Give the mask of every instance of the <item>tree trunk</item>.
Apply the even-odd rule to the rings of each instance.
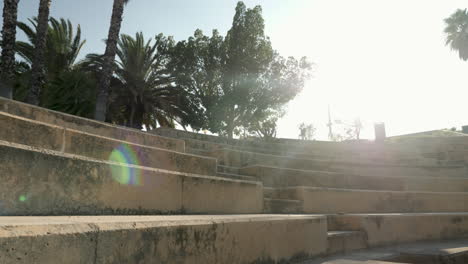
[[[48,28],[49,13],[50,9],[51,0],[40,0],[38,20],[37,30],[37,34],[35,42],[35,46],[31,70],[30,89],[27,96],[26,101],[31,104],[38,105],[40,101],[41,88],[44,82],[45,76],[45,62],[44,64],[45,56],[46,40]]]
[[[18,6],[19,0],[4,0],[3,18],[2,41],[1,63],[0,70],[0,95],[7,98],[12,99],[13,91],[14,68],[15,66],[15,49],[16,35],[17,13]]]
[[[110,83],[112,75],[114,70],[113,68],[117,47],[117,43],[119,36],[122,21],[122,17],[124,8],[125,0],[114,0],[114,2],[110,26],[107,40],[106,49],[103,60],[103,66],[102,73],[101,77],[99,81],[98,94],[96,102],[95,115],[95,119],[99,121],[105,121],[107,108],[107,101],[109,93],[110,87]]]

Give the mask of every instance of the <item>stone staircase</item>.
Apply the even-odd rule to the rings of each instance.
[[[428,154],[427,148],[420,152],[421,147],[409,148],[405,144],[337,143],[312,142],[293,145],[254,142],[255,149],[249,143],[237,142],[221,142],[214,137],[167,129],[159,129],[155,133],[165,136],[184,139],[189,152],[201,154],[218,159],[218,171],[252,177],[263,183],[264,205],[264,212],[278,214],[319,214],[327,216],[327,246],[326,255],[341,254],[356,250],[410,242],[465,238],[468,234],[468,180],[465,162],[458,157],[451,159],[446,155]],[[442,148],[439,141],[438,152]]]
[[[300,142],[269,143],[258,141],[239,141],[163,128],[149,133],[68,115],[0,98],[0,215],[0,263],[264,263],[292,263],[365,249],[411,242],[466,238],[468,234],[468,179],[465,164],[464,142],[428,142],[434,146],[422,146],[420,142],[399,144]]]

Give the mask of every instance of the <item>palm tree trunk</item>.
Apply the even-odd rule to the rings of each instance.
[[[44,64],[45,58],[46,38],[47,36],[49,16],[51,0],[40,0],[38,20],[36,40],[35,41],[35,47],[31,70],[30,89],[27,96],[26,101],[31,104],[38,105],[40,101],[41,88],[44,82],[45,76],[45,62]]]
[[[14,77],[15,57],[16,28],[17,20],[17,13],[19,0],[4,0],[3,18],[2,41],[1,63],[0,70],[0,96],[2,96],[11,99],[13,92],[12,86]]]
[[[95,119],[99,121],[105,121],[106,114],[107,108],[107,101],[109,93],[110,87],[110,82],[113,72],[113,68],[117,47],[117,43],[119,36],[121,26],[124,7],[126,0],[114,0],[111,22],[109,30],[107,42],[106,49],[103,60],[103,65],[102,74],[99,83],[98,94],[96,104],[95,115]]]

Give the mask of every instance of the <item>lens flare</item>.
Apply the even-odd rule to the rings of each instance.
[[[137,186],[142,185],[141,174],[141,170],[135,167],[125,166],[127,164],[136,165],[140,164],[138,157],[135,152],[128,144],[123,144],[113,150],[109,157],[109,161],[110,161],[122,164],[123,165],[110,165],[112,175],[113,179],[121,184],[126,185],[135,185]]]
[[[19,201],[22,202],[26,202],[27,198],[25,195],[20,195],[19,197]]]

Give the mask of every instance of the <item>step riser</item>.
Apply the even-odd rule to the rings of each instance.
[[[417,177],[391,177],[369,176],[362,176],[343,174],[322,172],[310,171],[292,170],[260,166],[255,166],[240,169],[240,173],[246,175],[254,176],[263,182],[264,186],[277,188],[303,186],[330,188],[373,190],[408,191],[448,192],[464,192],[468,191],[468,179],[458,178],[439,178]]]
[[[412,214],[368,215],[345,215],[329,216],[329,228],[341,230],[359,230],[367,233],[367,242],[370,247],[383,246],[409,242],[439,240],[457,239],[468,237],[468,213],[452,214]]]
[[[207,221],[177,221],[162,223],[149,221],[143,222],[87,223],[72,223],[68,225],[47,224],[42,226],[27,226],[9,227],[0,236],[1,263],[118,263],[206,263],[229,264],[260,263],[289,263],[325,253],[326,235],[326,219],[317,217],[303,217],[296,219],[281,218],[269,221],[265,216],[265,220],[255,219],[223,221],[219,220]]]
[[[283,214],[298,214],[302,213],[302,204],[300,201],[280,200],[274,199],[270,199],[266,198],[264,202],[264,213]]]
[[[0,215],[79,215],[122,214],[199,213],[259,213],[263,211],[263,190],[260,184],[248,182],[224,180],[213,177],[201,177],[193,175],[154,169],[150,170],[82,159],[77,157],[72,158],[4,145],[0,145],[0,172],[2,201]]]
[[[218,166],[217,168],[218,172],[232,174],[236,174],[240,175],[241,174],[240,172],[240,168],[234,167]],[[242,174],[243,175],[249,176],[250,175]]]
[[[298,187],[278,190],[273,193],[272,198],[279,199],[290,199],[303,201],[303,212],[308,213],[326,214],[341,213],[415,213],[438,212],[464,212],[468,211],[468,193],[419,193],[397,192],[352,191],[346,190],[323,190]]]
[[[167,149],[181,152],[185,152],[185,144],[183,140],[176,139],[159,136],[132,129],[112,125],[107,123],[99,122],[89,119],[82,118],[30,105],[7,99],[0,97],[0,111],[14,115],[37,121],[55,125],[88,133],[121,140],[143,145],[145,145]]]
[[[49,125],[0,113],[0,123],[10,129],[0,131],[0,140],[72,154],[79,155],[101,160],[111,160],[149,167],[184,172],[207,175],[216,175],[216,160],[211,158],[207,158],[156,148],[147,147],[126,142],[84,133],[82,132]]]
[[[357,250],[367,248],[367,244],[364,232],[354,232],[356,233],[334,236],[328,236],[328,247],[327,254],[331,255],[335,254],[339,254],[348,253]]]
[[[256,178],[247,176],[232,174],[221,173],[217,173],[216,177],[217,176],[218,177],[230,179],[236,180],[249,181],[257,181]]]

